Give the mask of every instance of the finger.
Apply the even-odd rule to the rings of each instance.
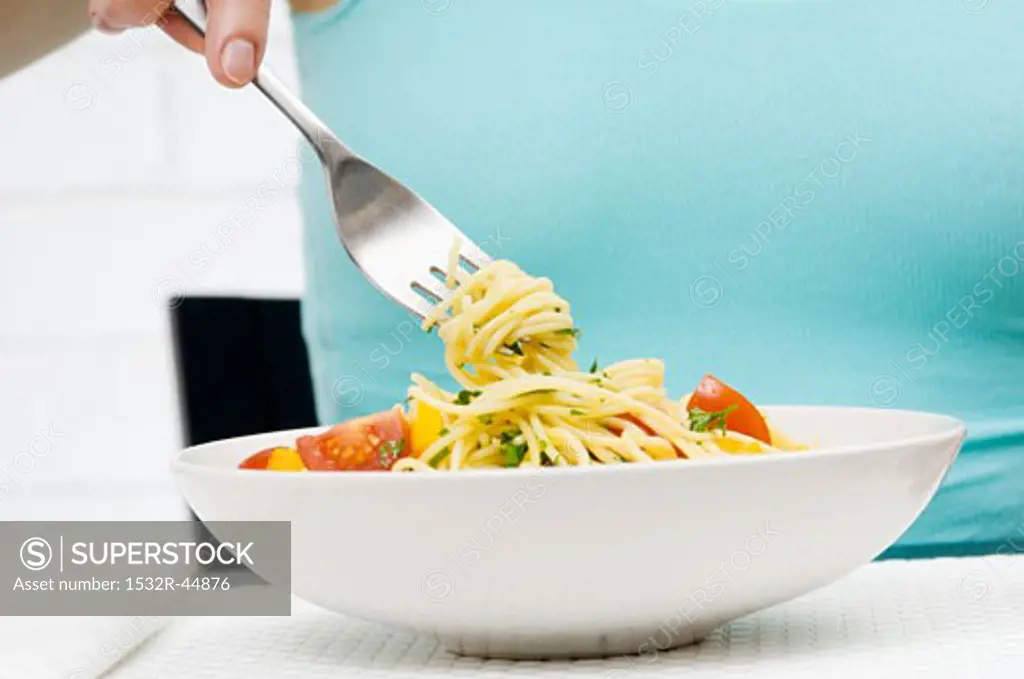
[[[172,39],[190,50],[199,54],[205,54],[205,40],[175,8],[171,6],[158,23],[159,27]]]
[[[208,4],[209,14],[207,27],[206,54],[209,67],[213,75],[220,83],[230,87],[239,87],[248,83],[255,77],[257,68],[265,53],[269,20],[270,0],[210,0]]]
[[[172,0],[90,0],[89,7],[89,12],[94,24],[107,30],[124,29],[134,27],[151,25],[159,21],[171,4]]]

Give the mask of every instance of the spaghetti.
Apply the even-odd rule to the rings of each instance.
[[[531,277],[509,261],[496,261],[471,274],[458,268],[459,244],[455,244],[449,264],[446,297],[423,323],[428,331],[436,327],[444,344],[447,369],[462,388],[458,393],[449,393],[416,373],[408,393],[412,420],[425,408],[439,412],[441,427],[435,440],[416,454],[398,459],[390,469],[394,471],[457,470],[471,468],[642,463],[670,459],[718,456],[742,452],[765,452],[797,448],[788,442],[774,446],[737,432],[721,428],[698,431],[683,403],[669,398],[664,387],[664,363],[655,359],[635,359],[582,371],[573,359],[578,333],[574,325],[569,303],[558,295],[549,279]]]

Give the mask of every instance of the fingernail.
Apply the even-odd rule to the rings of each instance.
[[[225,45],[222,54],[222,67],[226,76],[233,82],[241,85],[249,82],[255,76],[255,48],[251,42],[241,39],[233,39]]]

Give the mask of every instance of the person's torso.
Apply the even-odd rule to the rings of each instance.
[[[393,3],[360,0],[296,20],[296,40],[305,98],[348,145],[418,191],[491,253],[553,280],[583,331],[580,362],[650,356],[666,359],[670,392],[689,392],[704,372],[713,372],[761,403],[824,403],[933,410],[968,420],[971,438],[936,500],[900,543],[908,554],[919,544],[1024,542],[1024,457],[1024,121],[1024,50],[1018,49],[1024,6],[974,3],[729,0],[690,4],[664,0]],[[339,420],[401,401],[412,370],[443,381],[442,347],[364,281],[335,240],[322,176],[310,171],[303,180],[308,278],[305,322],[322,420]]]

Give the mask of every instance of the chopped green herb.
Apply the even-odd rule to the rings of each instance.
[[[502,432],[499,436],[500,440],[503,444],[512,442],[515,439],[521,435],[521,431],[517,428],[515,429],[507,430]]]
[[[428,462],[429,465],[433,467],[437,467],[442,461],[450,455],[451,451],[451,447],[445,447],[440,451],[433,456]]]
[[[550,376],[553,374],[549,371],[544,371],[541,373],[545,376]]]
[[[485,414],[487,415],[482,415],[478,416],[478,421],[485,425],[491,425],[494,421],[494,416],[489,414]]]
[[[689,410],[689,417],[690,429],[695,432],[707,432],[716,429],[724,431],[726,428],[726,417],[738,407],[734,404],[720,411],[708,412],[696,407]]]
[[[555,335],[569,335],[577,339],[581,334],[581,330],[578,328],[566,328],[555,331]]]
[[[553,389],[538,389],[536,390],[529,391],[521,394],[522,396],[537,395],[551,393],[553,393],[557,390]]]
[[[446,436],[450,433],[449,429],[445,428],[441,428],[438,434],[439,438]]]
[[[384,441],[378,451],[378,461],[382,467],[390,467],[395,460],[400,457],[404,447],[404,439]]]
[[[589,370],[590,373],[593,374],[597,372],[598,368],[598,362],[596,358],[595,358]]]
[[[562,309],[561,307],[555,307],[554,310],[557,313],[561,313]]]
[[[519,341],[515,341],[510,344],[503,345],[505,349],[506,349],[512,354],[520,356],[525,356]]]
[[[542,452],[546,450],[548,446],[548,441],[543,439],[539,441],[539,447]]]
[[[526,442],[518,444],[510,442],[502,445],[501,449],[507,467],[518,467],[524,458],[528,450]]]
[[[438,325],[434,324],[426,328],[426,330],[427,334],[432,334],[437,327],[437,326]]]
[[[482,392],[478,390],[461,390],[456,397],[455,404],[460,405],[468,405],[475,398],[481,395]]]
[[[570,414],[576,416],[583,416],[585,413],[581,410],[573,408],[574,409],[570,409]]]

